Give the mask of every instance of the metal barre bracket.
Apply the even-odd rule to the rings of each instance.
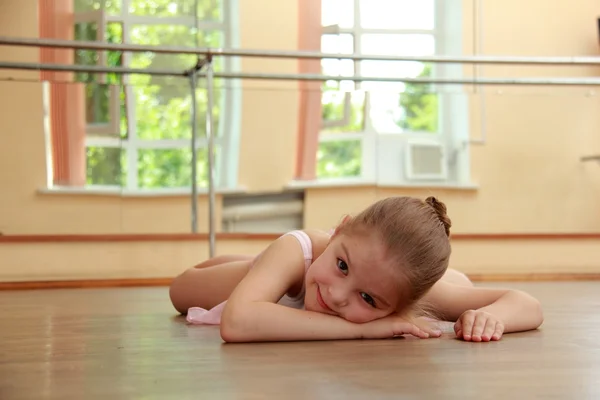
[[[203,67],[210,63],[212,63],[212,54],[208,53],[205,58],[202,58],[198,57],[198,59],[195,65],[191,68],[183,72],[183,76],[187,77],[189,78],[192,74],[196,74],[201,71]]]

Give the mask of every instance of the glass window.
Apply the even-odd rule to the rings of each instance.
[[[336,141],[330,141],[320,142],[317,154],[317,177],[322,178],[357,177],[361,175],[361,170],[362,148],[360,140],[338,140]]]
[[[360,0],[360,19],[362,28],[375,29],[411,29],[434,30],[435,18],[434,0]]]

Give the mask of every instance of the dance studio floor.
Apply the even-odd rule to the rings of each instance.
[[[272,399],[466,399],[530,399],[534,398],[599,399],[600,392],[600,282],[571,282],[567,283],[510,283],[510,286],[527,290],[541,300],[545,309],[545,323],[539,331],[507,335],[498,343],[468,343],[456,340],[448,333],[442,339],[276,343],[254,344],[222,344],[216,327],[187,326],[182,318],[176,317],[168,301],[167,288],[84,289],[0,292],[0,399]]]

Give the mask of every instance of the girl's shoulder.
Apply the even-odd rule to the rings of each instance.
[[[306,229],[302,231],[309,237],[312,245],[312,251],[313,255],[312,259],[313,261],[321,255],[324,251],[329,243],[331,237],[331,233],[323,230],[315,229]]]

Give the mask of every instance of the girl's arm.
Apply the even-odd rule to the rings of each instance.
[[[355,324],[336,316],[292,308],[277,304],[279,300],[290,288],[298,285],[304,278],[304,259],[300,245],[294,237],[287,235],[279,238],[267,249],[231,295],[222,314],[220,330],[222,339],[227,342],[285,341],[376,338],[386,338],[407,333],[428,338],[428,334],[414,325],[400,319],[381,321],[365,324]]]
[[[467,340],[473,339],[477,341],[481,340],[484,333],[488,336],[482,340],[490,340],[495,332],[500,334],[494,338],[499,339],[503,332],[516,332],[536,329],[543,323],[543,313],[539,301],[524,292],[515,290],[461,286],[439,280],[424,298],[425,304],[431,307],[445,319],[451,321],[457,321],[455,328],[457,336],[463,336]],[[493,323],[499,323],[497,330],[492,327]]]

